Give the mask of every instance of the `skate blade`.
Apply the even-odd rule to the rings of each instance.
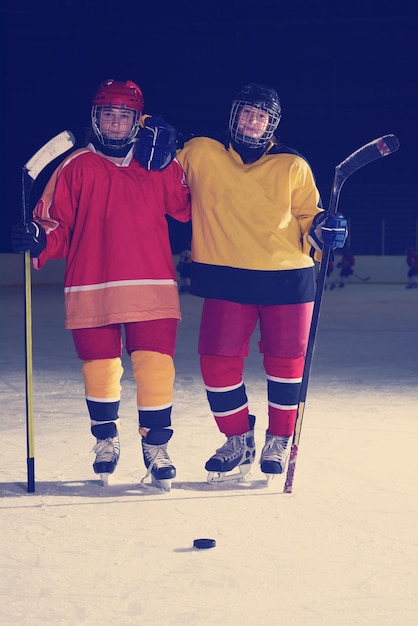
[[[172,483],[171,479],[156,479],[153,475],[152,478],[151,485],[161,490],[166,492],[170,492],[171,490],[171,483]]]
[[[263,472],[264,474],[267,485],[271,484],[273,480],[277,479],[277,477],[282,477],[286,474],[287,463],[286,463],[283,470],[281,472],[273,473],[269,473]]]
[[[109,478],[110,474],[108,473],[101,473],[100,476],[101,484],[103,487],[107,487],[109,484]]]
[[[221,483],[236,482],[240,482],[246,480],[250,475],[251,465],[249,464],[239,466],[239,472],[232,474],[228,474],[225,472],[208,472],[207,482],[212,484]]]
[[[275,479],[278,476],[280,476],[280,474],[264,474],[267,486],[271,485],[271,484]]]
[[[172,483],[171,479],[157,479],[151,475],[151,481],[146,482],[147,475],[143,477],[140,482],[141,486],[146,487],[144,488],[154,487],[162,491],[166,492],[170,492]]]

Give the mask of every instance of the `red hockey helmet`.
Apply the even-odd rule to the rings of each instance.
[[[95,106],[120,106],[135,109],[140,116],[144,106],[144,99],[141,89],[133,81],[116,81],[112,79],[108,79],[101,84],[93,98],[92,104]]]
[[[93,130],[101,145],[109,149],[122,149],[130,145],[135,138],[139,131],[139,127],[140,118],[144,105],[144,100],[142,92],[138,86],[133,81],[116,81],[112,79],[108,79],[102,83],[93,97],[91,115]],[[109,109],[119,109],[125,111],[125,118],[128,111],[132,111],[132,124],[130,130],[123,137],[117,136],[111,136],[103,130],[102,123],[103,115],[109,114]]]

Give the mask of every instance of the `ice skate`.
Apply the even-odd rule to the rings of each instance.
[[[268,483],[276,476],[284,472],[290,455],[291,443],[292,437],[287,437],[272,435],[267,430],[265,444],[262,451],[260,461],[261,470],[264,474]]]
[[[96,454],[96,458],[93,464],[93,469],[96,474],[99,474],[103,485],[107,485],[109,481],[109,475],[113,473],[119,460],[120,452],[120,447],[119,436],[109,437],[105,439],[98,439],[92,451]]]
[[[171,490],[171,481],[176,475],[176,470],[169,457],[167,450],[167,445],[174,432],[170,429],[152,429],[147,432],[145,437],[142,435],[142,446],[144,462],[147,469],[147,474],[141,479],[141,484],[144,484],[146,479],[151,475],[151,484],[160,489],[167,492]]]
[[[232,482],[244,480],[249,473],[256,454],[254,435],[254,429],[255,417],[251,415],[249,417],[250,427],[249,431],[241,435],[234,435],[228,438],[224,445],[220,448],[216,450],[215,454],[206,462],[205,469],[209,472],[207,479],[209,483]],[[232,474],[227,473],[237,468],[239,471]]]

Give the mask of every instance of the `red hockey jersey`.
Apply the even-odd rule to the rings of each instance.
[[[55,171],[35,209],[35,218],[47,231],[47,247],[34,262],[34,267],[39,270],[48,260],[66,257],[65,282],[66,329],[97,327],[110,324],[167,318],[181,319],[175,271],[170,244],[166,214],[182,222],[190,221],[190,195],[181,166],[175,160],[164,171],[147,171],[129,154],[120,166],[96,153],[94,147],[90,146],[74,151]]]

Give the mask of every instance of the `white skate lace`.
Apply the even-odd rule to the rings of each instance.
[[[161,467],[168,467],[173,465],[168,455],[166,448],[166,444],[160,446],[153,444],[147,444],[142,442],[143,451],[146,463],[149,463],[146,474],[141,480],[143,483],[147,477],[151,474],[152,470],[156,465],[160,468]]]
[[[287,455],[289,451],[288,445],[291,438],[275,436],[271,436],[267,438],[264,448],[263,447],[262,456],[263,460],[268,461],[282,461]]]
[[[98,440],[92,450],[96,455],[96,461],[105,462],[111,462],[118,458],[120,449],[119,440],[117,437],[113,438],[109,437],[109,438],[102,440]]]
[[[245,445],[245,439],[246,435],[234,435],[229,437],[223,446],[216,450],[214,457],[225,459],[231,459],[237,456],[242,453],[242,450]]]

